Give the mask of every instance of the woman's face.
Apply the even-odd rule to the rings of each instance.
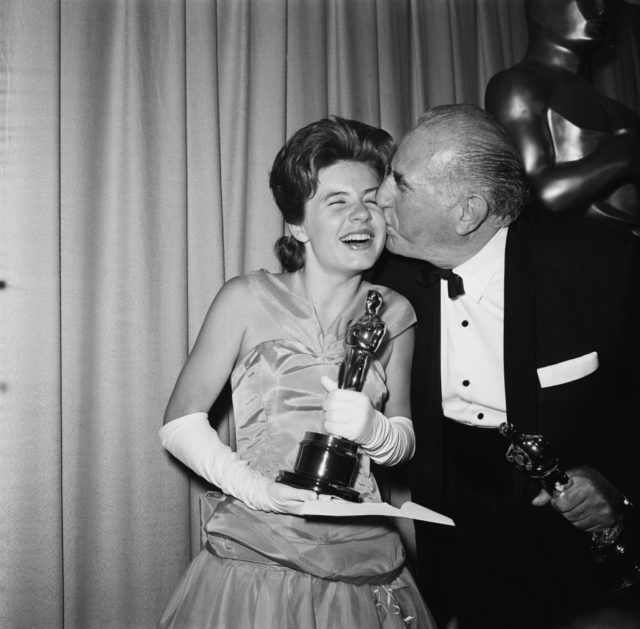
[[[318,184],[316,192],[305,204],[305,218],[301,225],[289,226],[295,238],[306,243],[305,266],[318,265],[329,273],[358,274],[372,267],[384,247],[386,232],[384,216],[376,203],[376,193],[380,182],[377,174],[373,168],[365,163],[349,161],[341,161],[321,169],[318,174]]]

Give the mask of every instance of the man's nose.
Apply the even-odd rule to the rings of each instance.
[[[383,181],[379,187],[376,196],[376,201],[378,205],[381,209],[385,210],[392,205],[393,198],[390,191],[391,180],[391,176],[389,174]]]

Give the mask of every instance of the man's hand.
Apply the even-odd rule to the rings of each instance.
[[[547,491],[543,490],[533,499],[532,504],[536,506],[543,506],[549,504],[558,511],[570,522],[579,529],[590,533],[608,528],[621,523],[623,501],[625,497],[608,480],[597,471],[588,467],[579,467],[566,471],[570,482],[552,497]]]

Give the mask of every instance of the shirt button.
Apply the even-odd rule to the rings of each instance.
[[[469,324],[470,323],[466,320],[463,320],[461,324],[463,327],[467,327]]]
[[[484,417],[484,413],[481,412],[477,414],[477,418],[478,420],[482,420]]]
[[[462,381],[463,386],[467,387],[468,385],[469,387],[470,381],[465,379],[465,380]]]

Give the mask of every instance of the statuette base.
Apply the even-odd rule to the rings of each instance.
[[[361,502],[359,493],[351,488],[357,475],[359,459],[357,444],[343,438],[333,435],[311,432],[307,432],[301,443],[293,472],[283,470],[278,474],[277,481],[297,488],[312,490],[319,494],[329,494],[353,502]]]

